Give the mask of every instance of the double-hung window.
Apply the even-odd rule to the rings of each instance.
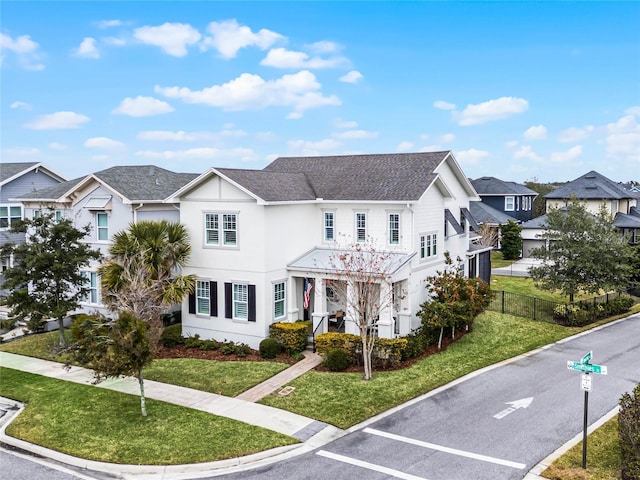
[[[22,219],[22,207],[19,205],[2,205],[0,208],[0,228],[9,228],[15,223]]]
[[[357,242],[365,242],[367,234],[366,213],[362,212],[356,212],[355,216],[356,228],[356,238]]]
[[[285,308],[286,302],[286,282],[279,282],[274,284],[273,289],[274,299],[274,319],[276,319],[284,317],[286,312]]]
[[[237,319],[248,320],[248,284],[239,284],[233,283],[233,318]]]
[[[97,239],[99,241],[107,241],[109,237],[108,224],[108,214],[105,212],[97,212],[96,215]]]
[[[210,288],[210,282],[198,280],[196,286],[196,314],[210,315],[210,299],[211,295]]]
[[[324,233],[324,242],[331,242],[335,240],[335,221],[334,212],[330,211],[325,211],[323,216],[324,218],[324,227],[323,225]]]
[[[100,300],[99,295],[99,281],[98,274],[95,272],[85,271],[81,273],[85,278],[85,285],[86,293],[83,299],[85,303],[95,304],[99,304]]]
[[[420,235],[420,258],[422,259],[431,258],[437,256],[437,234],[435,233]]]
[[[515,209],[515,201],[514,196],[506,196],[505,199],[505,211],[514,211]]]
[[[390,213],[388,218],[389,220],[389,244],[395,245],[399,244],[400,230],[400,215],[397,213]]]
[[[237,214],[233,213],[205,213],[204,225],[205,233],[205,245],[228,246],[237,246]]]

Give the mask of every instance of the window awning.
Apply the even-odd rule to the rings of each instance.
[[[462,227],[455,218],[449,209],[445,209],[445,218],[448,223],[452,226],[456,233],[456,234],[460,234],[464,233],[464,229]]]
[[[469,210],[468,209],[463,207],[461,211],[466,220],[468,221],[470,226],[474,231],[479,232],[480,228],[478,224],[471,214]]]
[[[107,209],[111,200],[111,197],[94,197],[89,199],[83,208],[91,210],[102,210]]]

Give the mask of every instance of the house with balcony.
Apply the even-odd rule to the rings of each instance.
[[[22,205],[26,218],[34,218],[46,211],[55,212],[56,218],[70,218],[76,228],[90,227],[90,235],[84,240],[94,248],[106,256],[114,234],[127,229],[130,224],[143,220],[167,220],[176,222],[180,220],[179,204],[164,201],[180,188],[198,176],[197,174],[177,173],[151,165],[140,166],[116,166],[46,188],[36,190],[12,199]],[[107,313],[101,301],[100,282],[97,272],[98,262],[94,262],[84,271],[90,292],[81,304],[81,311]]]
[[[255,348],[267,337],[271,323],[311,319],[317,333],[329,330],[330,320],[345,315],[347,333],[355,333],[355,324],[349,321],[350,313],[328,286],[327,280],[336,278],[336,268],[331,258],[356,244],[373,245],[377,252],[384,252],[391,260],[387,275],[374,280],[380,284],[380,295],[392,295],[392,305],[382,311],[377,323],[377,335],[388,338],[407,334],[420,323],[416,315],[421,303],[427,300],[426,279],[444,268],[446,251],[467,276],[490,279],[490,248],[477,245],[477,225],[469,210],[470,202],[479,198],[451,151],[418,153],[278,158],[262,170],[211,168],[181,188],[167,202],[180,203],[180,220],[188,229],[192,243],[192,256],[182,272],[197,276],[197,290],[183,305],[182,318],[183,334],[246,343]]]
[[[22,203],[11,199],[15,197],[64,182],[65,178],[40,162],[28,162],[6,163],[2,162],[0,166],[0,247],[6,244],[18,244],[26,242],[24,234],[10,232],[11,225],[25,218]],[[0,257],[0,295],[7,294],[2,289],[2,271],[12,266],[12,259],[8,257]]]

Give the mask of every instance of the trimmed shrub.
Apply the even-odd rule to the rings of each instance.
[[[276,340],[272,338],[265,338],[260,342],[259,347],[259,351],[261,358],[266,359],[272,359],[276,357],[280,351],[280,346]]]
[[[231,355],[236,353],[236,346],[234,342],[232,341],[226,341],[221,345],[220,350],[224,355]]]
[[[326,359],[324,363],[330,371],[343,371],[348,368],[351,363],[349,356],[345,350],[340,348],[334,348],[329,351],[327,355]]]
[[[183,342],[186,348],[199,348],[201,344],[202,340],[200,340],[200,338],[199,334],[195,334],[195,335],[184,338],[184,342]]]
[[[362,341],[359,335],[330,332],[321,334],[316,336],[316,349],[318,354],[327,359],[330,352],[335,349],[339,349],[345,351],[351,364],[359,366],[362,362]],[[374,367],[382,368],[393,367],[399,365],[403,358],[403,352],[409,343],[406,338],[391,339],[383,338],[376,338],[374,344],[372,354],[372,362]]]
[[[244,357],[248,356],[251,352],[252,351],[249,345],[243,343],[239,343],[234,345],[234,353],[239,357]]]
[[[622,462],[621,475],[622,480],[636,480],[640,479],[640,383],[634,389],[633,394],[624,393],[620,401],[620,407],[618,420],[621,455]]]
[[[296,353],[302,352],[307,347],[308,325],[306,322],[298,322],[294,323],[275,323],[270,325],[269,336],[277,341],[280,346],[290,355]]]
[[[164,329],[160,337],[160,341],[163,346],[167,348],[172,348],[180,344],[184,344],[184,339],[182,336],[182,324],[175,324],[169,326]]]
[[[607,301],[606,308],[607,312],[611,315],[616,315],[624,313],[630,310],[635,303],[634,299],[630,296],[626,295],[622,295]]]
[[[200,340],[197,347],[201,350],[206,351],[211,351],[216,350],[220,347],[220,343],[213,339],[209,339],[211,340]]]

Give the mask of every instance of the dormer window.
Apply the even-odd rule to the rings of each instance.
[[[515,197],[513,196],[506,196],[505,199],[505,211],[514,211],[515,209]]]

